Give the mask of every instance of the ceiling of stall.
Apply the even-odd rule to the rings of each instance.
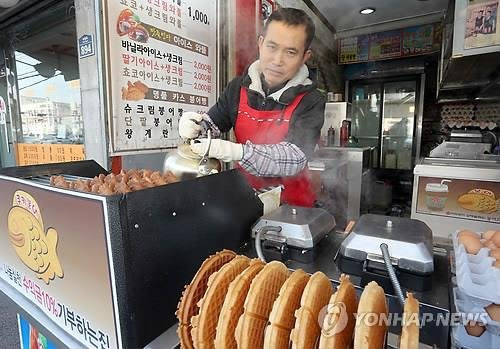
[[[307,0],[311,3],[319,10],[327,21],[336,29],[337,33],[363,28],[385,24],[384,30],[388,30],[400,28],[406,26],[403,22],[407,21],[410,18],[416,18],[416,21],[412,21],[412,25],[429,23],[429,17],[433,17],[438,21],[448,6],[448,0],[332,0],[328,1],[322,0]],[[365,8],[373,8],[377,11],[369,15],[361,15],[359,11]]]

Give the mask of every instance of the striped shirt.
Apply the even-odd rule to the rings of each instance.
[[[239,163],[245,171],[253,175],[263,177],[285,177],[294,176],[304,169],[307,163],[307,157],[298,146],[289,142],[282,142],[275,144],[254,144],[248,141],[243,146],[243,155],[242,159]],[[220,137],[221,133],[219,129],[207,114],[203,114],[203,118],[208,124],[214,138]],[[207,129],[201,134],[206,137]]]

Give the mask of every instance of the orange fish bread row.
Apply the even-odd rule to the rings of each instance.
[[[61,176],[51,176],[50,180],[50,184],[56,187],[75,190],[85,192],[106,195],[124,194],[130,192],[172,183],[178,182],[178,178],[170,172],[162,173],[155,171],[144,169],[139,170],[135,169],[126,171],[122,170],[117,176],[112,173],[107,175],[101,174],[91,179],[81,179],[70,181]]]
[[[386,319],[388,310],[384,290],[374,282],[367,285],[358,302],[355,289],[348,276],[342,274],[339,286],[335,289],[327,276],[320,271],[310,275],[300,269],[290,272],[282,262],[274,261],[267,264],[258,259],[250,259],[227,250],[223,250],[207,258],[203,263],[191,282],[183,291],[176,314],[179,321],[178,335],[182,349],[259,349],[288,349],[331,348],[380,349],[384,348],[387,330],[387,322],[362,321],[365,314],[376,314]],[[418,348],[418,325],[410,323],[403,327],[401,348],[409,349]],[[418,318],[418,302],[409,293],[404,318]]]

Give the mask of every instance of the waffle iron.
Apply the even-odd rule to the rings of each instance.
[[[366,214],[361,216],[349,235],[342,242],[336,257],[337,264],[342,272],[361,276],[362,287],[371,281],[375,281],[381,285],[387,293],[394,294],[394,292],[381,251],[380,245],[385,243],[388,247],[390,258],[398,279],[402,287],[417,291],[424,291],[430,289],[431,283],[430,277],[434,270],[434,266],[432,250],[432,232],[426,224],[418,220],[413,219],[370,214]]]
[[[306,263],[312,262],[316,255],[316,247],[327,234],[333,230],[336,224],[334,217],[325,210],[321,208],[310,208],[287,205],[282,205],[276,209],[261,217],[252,228],[252,237],[256,239],[256,248],[262,252],[266,260],[286,260],[291,259]]]

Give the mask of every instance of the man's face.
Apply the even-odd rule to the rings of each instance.
[[[282,22],[273,21],[268,26],[265,36],[259,36],[259,50],[260,68],[269,87],[274,87],[291,79],[297,73],[300,68],[311,56],[311,51],[305,49],[306,37],[305,26],[301,25],[297,26],[289,26]]]

